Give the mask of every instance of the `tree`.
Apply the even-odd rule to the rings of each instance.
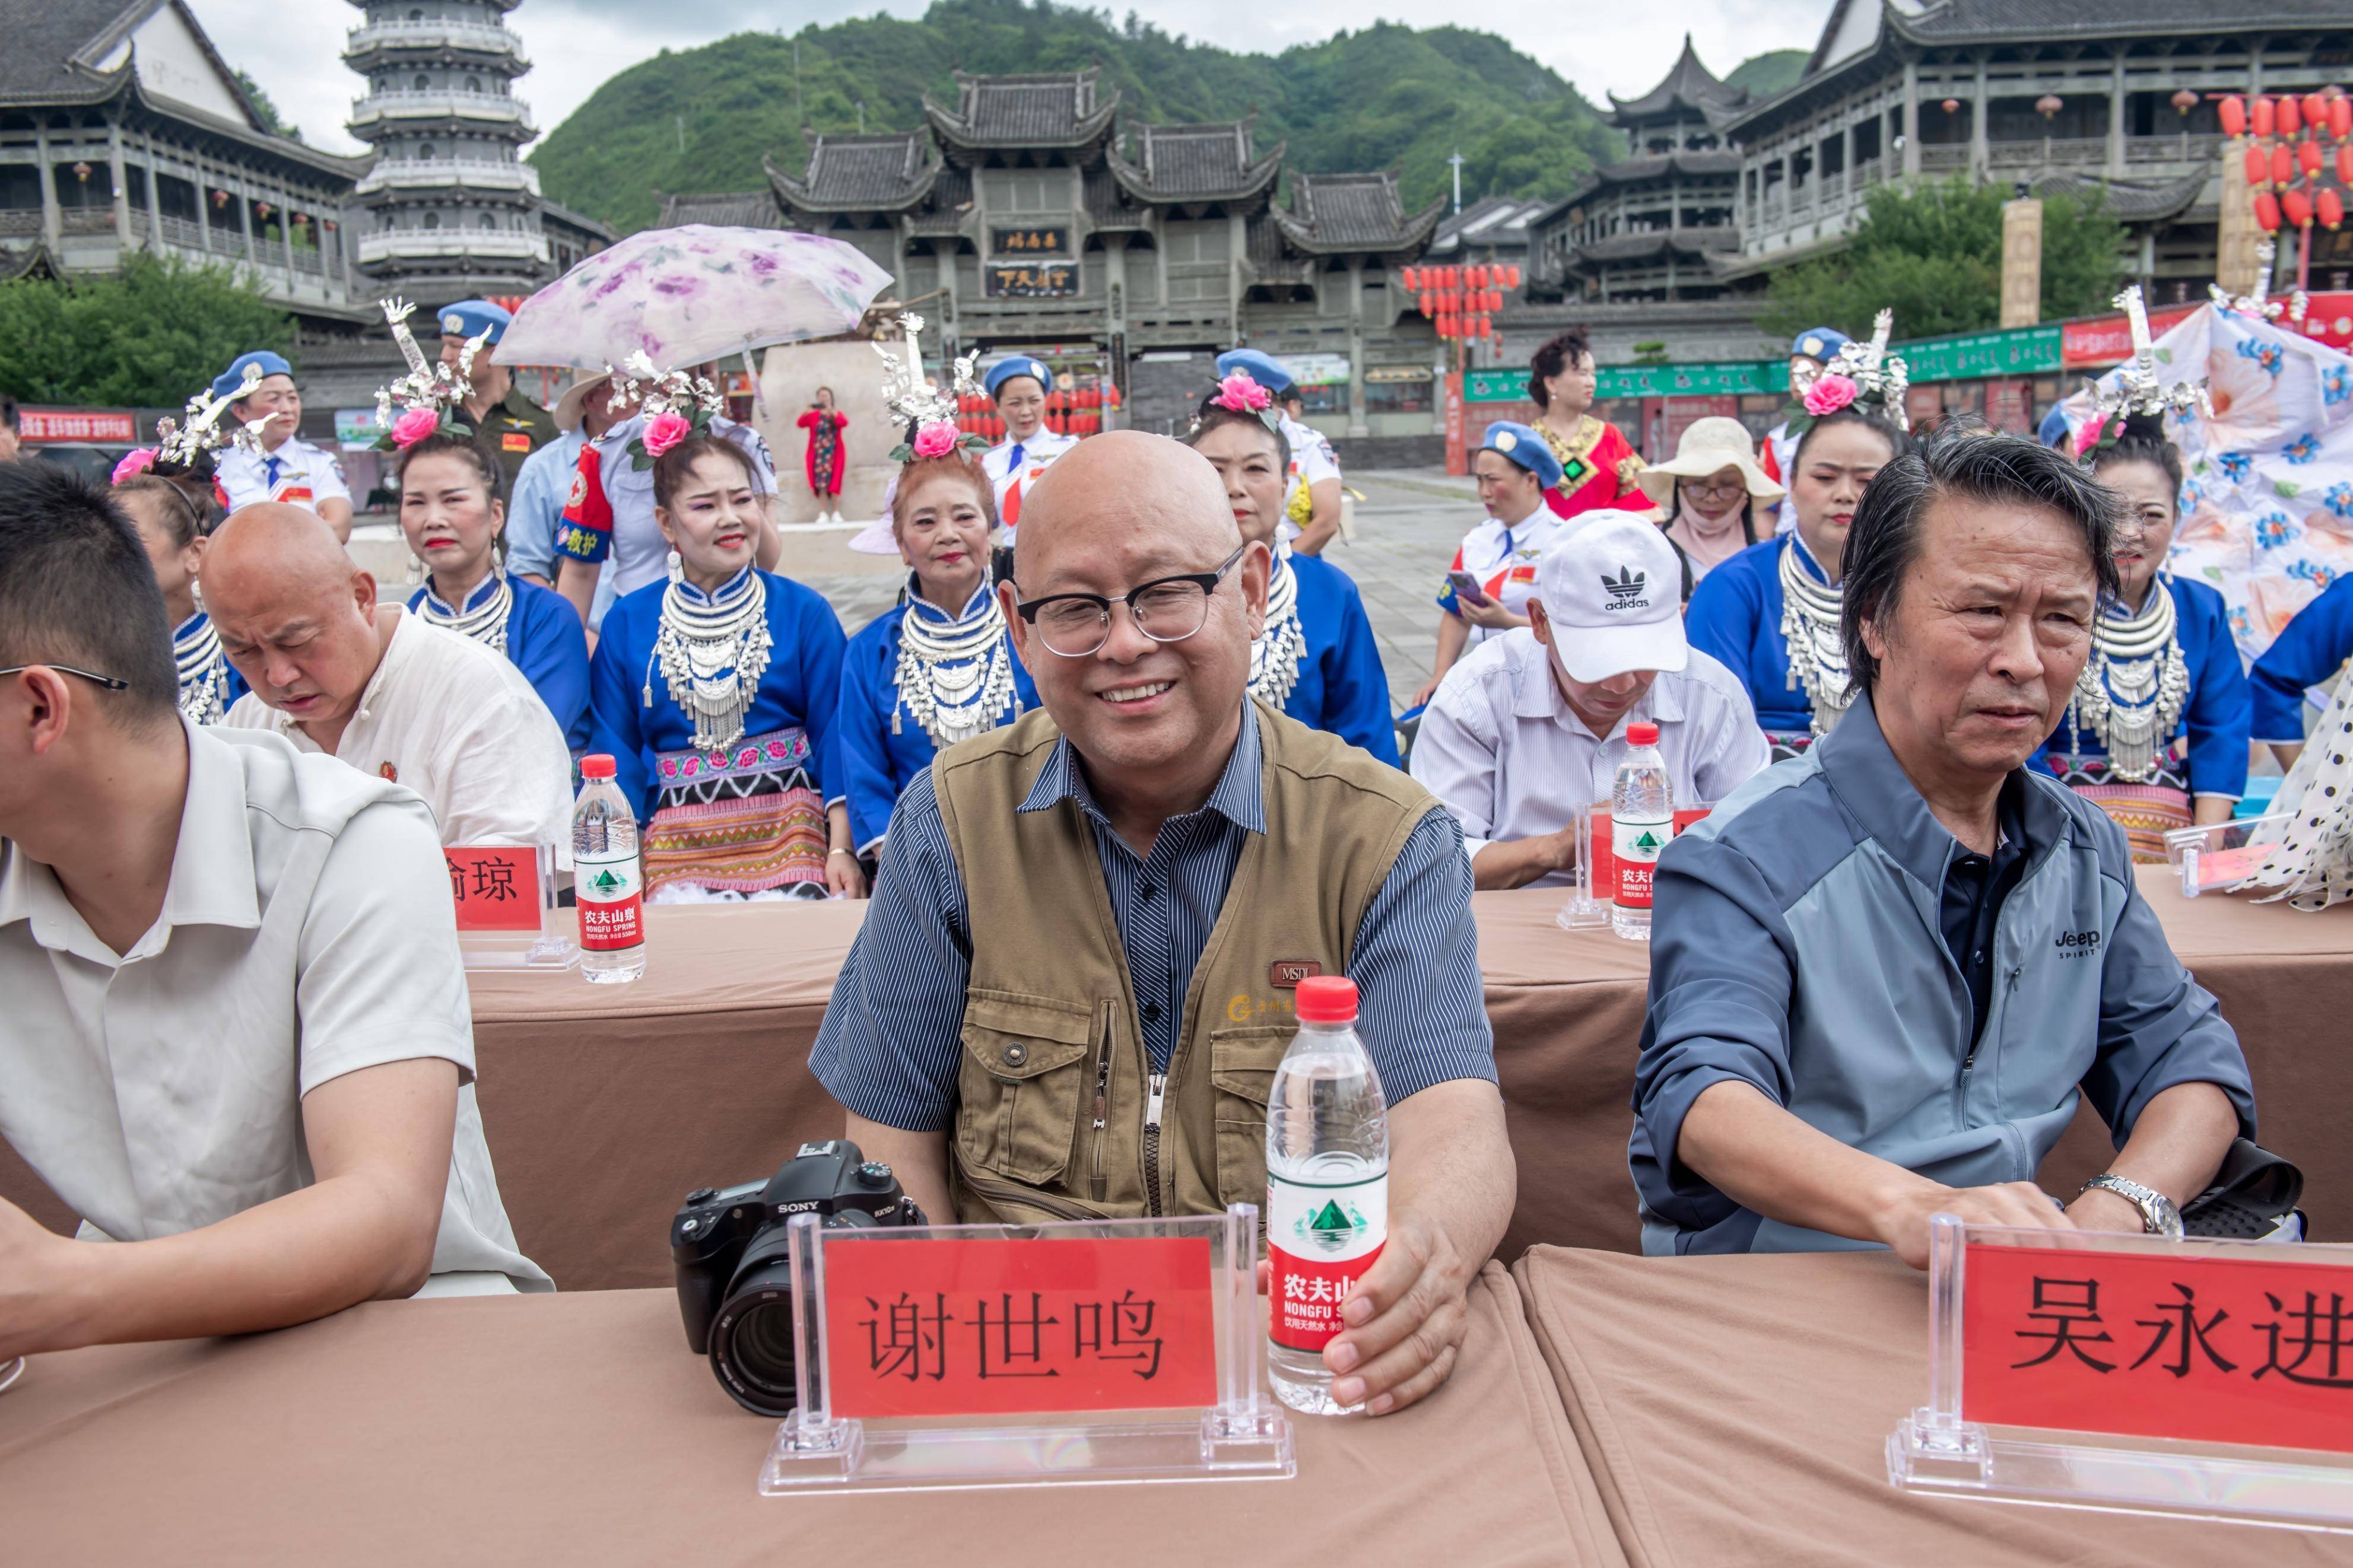
[[[264,130],[270,133],[300,143],[303,139],[298,127],[283,122],[274,101],[254,79],[241,68],[234,71],[235,79],[250,102]]]
[[[2003,188],[1972,185],[1962,176],[1940,184],[1913,187],[1883,186],[1871,194],[1867,216],[1844,251],[1774,274],[1757,324],[1768,335],[1786,336],[1827,324],[1855,336],[1867,336],[1878,309],[1893,309],[1898,338],[1918,338],[1991,329],[1999,324]],[[2123,269],[2124,230],[2096,194],[2086,202],[2064,194],[2044,198],[2041,318],[2048,321],[2106,310]]]
[[[177,407],[240,354],[259,348],[289,353],[294,341],[294,320],[251,284],[223,268],[192,267],[134,252],[116,273],[79,276],[64,280],[22,279],[0,284],[0,389],[26,402],[142,407]]]

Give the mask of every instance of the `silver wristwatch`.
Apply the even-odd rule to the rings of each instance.
[[[2161,1193],[2125,1177],[2105,1173],[2086,1181],[2082,1191],[2100,1188],[2114,1193],[2133,1205],[2142,1216],[2145,1233],[2176,1240],[2183,1238],[2185,1232],[2179,1210],[2173,1201]]]

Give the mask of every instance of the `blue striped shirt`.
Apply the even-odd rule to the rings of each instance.
[[[866,1119],[910,1131],[944,1130],[954,1119],[963,1014],[972,952],[968,904],[926,768],[912,780],[896,805],[870,911],[839,975],[811,1057],[812,1071],[843,1106]],[[1458,824],[1435,805],[1409,836],[1361,921],[1346,972],[1360,989],[1360,1032],[1391,1104],[1443,1080],[1496,1078],[1470,903],[1472,881]],[[1029,813],[1073,800],[1089,820],[1136,999],[1139,1026],[1155,1068],[1165,1070],[1179,1037],[1182,1003],[1250,834],[1265,831],[1258,714],[1247,707],[1236,748],[1204,805],[1164,822],[1148,857],[1139,858],[1115,832],[1095,802],[1067,739],[1060,740],[1019,810]]]

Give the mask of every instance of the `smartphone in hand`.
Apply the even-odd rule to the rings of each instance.
[[[1489,597],[1476,578],[1467,571],[1456,569],[1447,573],[1447,580],[1458,598],[1479,604],[1487,603]]]

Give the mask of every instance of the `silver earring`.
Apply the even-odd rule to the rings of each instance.
[[[675,584],[682,580],[682,559],[677,549],[672,549],[668,552],[667,563],[668,580]]]

